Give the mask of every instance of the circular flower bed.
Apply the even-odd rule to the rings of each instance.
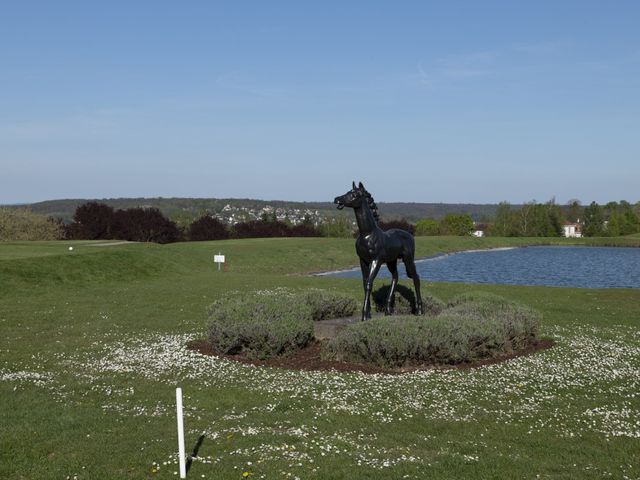
[[[427,297],[428,308],[425,316],[400,315],[378,318],[345,326],[336,336],[320,346],[314,342],[314,321],[352,316],[359,309],[355,298],[328,291],[315,289],[299,293],[284,288],[231,296],[216,302],[209,309],[208,349],[215,354],[238,355],[251,359],[266,359],[285,356],[300,351],[313,344],[316,351],[321,348],[324,360],[369,365],[384,368],[405,368],[436,364],[455,364],[479,362],[494,358],[508,356],[536,345],[540,314],[530,308],[495,295],[479,292],[468,293],[452,298],[447,304],[432,296]],[[406,301],[401,311],[406,311],[410,304]]]

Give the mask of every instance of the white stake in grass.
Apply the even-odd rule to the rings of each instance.
[[[186,476],[185,455],[184,435],[183,418],[183,413],[182,390],[178,387],[176,390],[177,423],[178,434],[179,462],[180,478],[185,480]]]

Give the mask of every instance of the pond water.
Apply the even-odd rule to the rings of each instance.
[[[463,252],[420,260],[416,264],[421,279],[428,281],[492,284],[558,286],[584,288],[640,288],[640,248],[590,247],[527,247]],[[346,278],[361,278],[360,269],[331,273],[331,276]],[[377,278],[391,278],[387,269],[384,265]],[[407,278],[404,266],[399,266],[400,278]]]

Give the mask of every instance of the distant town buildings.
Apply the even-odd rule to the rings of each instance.
[[[213,215],[216,218],[230,225],[234,225],[241,222],[245,222],[263,219],[265,218],[272,219],[297,225],[302,223],[306,220],[311,221],[315,227],[321,223],[322,217],[318,210],[291,208],[278,208],[268,205],[261,208],[238,207],[226,204],[220,212]]]
[[[474,229],[472,233],[473,236],[478,237],[483,237],[485,236],[485,232],[487,229],[487,225],[485,224],[474,223]]]

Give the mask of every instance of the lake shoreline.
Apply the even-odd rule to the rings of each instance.
[[[534,286],[599,289],[620,288],[640,289],[640,257],[638,249],[620,248],[612,246],[580,245],[535,245],[501,246],[492,248],[468,249],[436,254],[418,259],[415,263],[420,277],[423,281],[488,285]],[[327,272],[317,273],[313,276],[332,276],[336,278],[361,278],[358,267]],[[390,279],[390,274],[384,270],[379,275],[379,279]],[[398,267],[401,278],[407,276],[403,266]]]
[[[441,258],[464,253],[474,253],[492,251],[501,251],[522,248],[528,248],[530,245],[522,245],[524,246],[494,247],[479,249],[470,249],[439,253],[438,254],[421,257],[415,259],[416,263],[427,261],[437,258]],[[359,270],[360,266],[355,266],[348,268],[323,272],[313,272],[306,275],[314,277],[320,277]],[[532,245],[530,246],[541,246],[539,245]]]

